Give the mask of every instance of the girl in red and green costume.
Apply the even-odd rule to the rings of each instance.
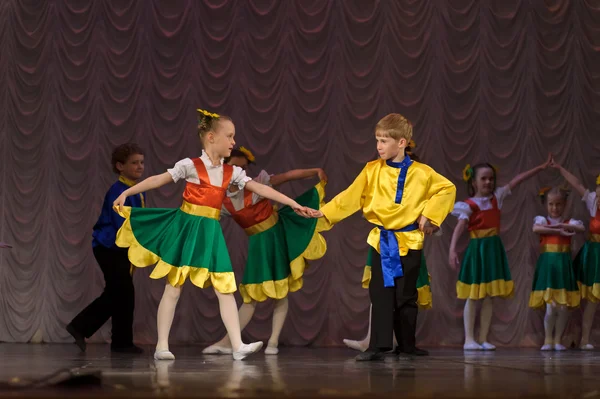
[[[321,258],[326,253],[326,244],[324,238],[316,231],[317,219],[306,219],[297,215],[287,206],[276,211],[268,199],[244,189],[240,190],[232,188],[225,199],[223,213],[232,217],[239,226],[243,228],[249,237],[247,260],[239,290],[244,302],[239,311],[241,330],[250,322],[258,302],[263,302],[270,298],[276,301],[272,323],[272,333],[265,351],[267,355],[278,355],[279,337],[287,315],[288,307],[287,293],[297,291],[302,288],[304,272],[307,260],[315,260]],[[295,199],[299,204],[312,208],[318,209],[323,201],[327,177],[321,168],[294,170],[271,176],[264,170],[253,180],[276,188],[285,182],[319,176],[320,182],[316,186]],[[225,162],[244,169],[255,160],[255,156],[248,150],[243,147],[234,150]],[[227,354],[232,352],[230,338],[226,335],[222,340],[204,349],[203,354]]]
[[[551,160],[550,155],[545,163],[515,177],[505,186],[496,189],[496,170],[491,164],[483,163],[473,166],[467,165],[463,172],[463,178],[467,183],[470,199],[455,204],[452,214],[458,218],[451,242],[449,254],[449,265],[455,269],[460,268],[456,289],[458,298],[466,300],[464,311],[464,319],[465,337],[464,350],[495,350],[495,346],[487,341],[492,314],[492,297],[508,298],[514,294],[514,287],[504,247],[499,235],[501,209],[504,200],[516,186],[548,167]],[[456,249],[457,241],[466,228],[471,237],[461,265]],[[481,310],[479,343],[474,339],[474,328],[476,313],[475,302],[479,300],[483,300]]]
[[[544,318],[545,340],[541,350],[546,351],[552,350],[563,351],[567,348],[561,344],[561,339],[568,320],[568,309],[578,307],[580,302],[580,294],[573,268],[571,250],[571,237],[577,232],[584,232],[585,229],[582,222],[574,219],[565,219],[563,215],[568,194],[566,190],[558,188],[540,190],[541,201],[547,206],[548,217],[538,216],[534,219],[533,232],[540,235],[540,255],[537,262],[529,302],[529,306],[533,308],[546,308],[546,313]]]
[[[574,266],[582,299],[587,301],[583,314],[582,323],[582,336],[580,344],[580,349],[585,350],[593,350],[594,346],[589,342],[591,330],[597,305],[600,300],[600,203],[598,200],[600,197],[600,174],[596,179],[596,187],[594,191],[587,190],[580,181],[573,175],[556,162],[552,162],[552,167],[559,169],[562,175],[567,181],[582,197],[582,199],[591,218],[589,226],[589,235],[588,239],[577,255],[574,261]]]
[[[224,324],[232,342],[234,359],[241,360],[262,348],[262,342],[247,344],[242,343],[237,307],[233,293],[238,289],[219,220],[221,209],[228,189],[235,187],[251,191],[289,206],[300,215],[310,217],[311,210],[267,186],[252,181],[241,168],[225,164],[223,159],[229,155],[234,145],[235,126],[229,117],[222,116],[198,109],[198,133],[204,149],[201,157],[179,161],[173,168],[162,174],[153,176],[126,190],[114,203],[115,209],[126,219],[117,235],[116,245],[129,248],[129,258],[132,264],[138,267],[145,267],[156,264],[150,278],[167,278],[165,290],[158,309],[157,325],[158,329],[158,341],[154,356],[155,360],[172,360],[175,356],[169,351],[168,338],[181,288],[188,276],[194,285],[203,288],[214,286]],[[124,207],[127,196],[151,190],[182,179],[186,180],[182,206],[178,209],[136,208]]]

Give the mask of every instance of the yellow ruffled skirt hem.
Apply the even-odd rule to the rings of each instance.
[[[295,292],[302,288],[303,282],[302,278],[294,280],[291,275],[289,278],[276,281],[268,281],[257,284],[239,284],[239,291],[245,304],[246,303],[250,303],[254,301],[259,302],[263,302],[270,298],[272,299],[279,300],[285,298],[289,292]]]
[[[510,298],[514,296],[514,281],[499,280],[495,280],[491,282],[478,284],[467,284],[460,281],[456,282],[457,297],[460,299],[466,299],[479,300],[488,297],[495,297]]]
[[[418,293],[418,297],[417,304],[422,310],[427,310],[432,308],[432,293],[430,287],[431,286],[426,285],[425,286],[417,288]]]
[[[579,291],[568,291],[565,289],[553,289],[549,288],[544,290],[530,292],[529,307],[534,308],[543,308],[546,304],[550,304],[554,303],[558,305],[566,306],[570,308],[575,308],[580,305],[581,295]]]
[[[181,287],[188,278],[193,284],[201,288],[207,288],[212,285],[215,289],[221,293],[233,293],[237,290],[234,272],[211,272],[206,268],[186,266],[173,266],[163,261],[159,256],[145,248],[138,242],[131,228],[130,219],[131,208],[124,207],[119,213],[125,220],[117,236],[116,244],[120,247],[128,248],[128,256],[131,263],[134,267],[142,268],[155,265],[150,277],[153,279],[160,279],[166,276],[168,283],[174,287]]]
[[[594,283],[593,286],[588,286],[584,285],[580,282],[578,282],[581,298],[582,300],[586,300],[593,303],[597,303],[600,302],[600,283]]]

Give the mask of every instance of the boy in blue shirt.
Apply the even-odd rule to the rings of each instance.
[[[100,217],[93,228],[93,253],[103,273],[105,281],[104,292],[74,318],[66,327],[67,331],[73,336],[77,345],[84,352],[86,348],[85,338],[91,337],[108,319],[112,317],[112,336],[111,351],[123,353],[143,353],[142,349],[133,344],[133,322],[135,298],[130,263],[126,249],[119,248],[115,244],[116,234],[124,221],[113,209],[113,202],[126,190],[135,184],[142,176],[144,169],[144,157],[142,149],[133,142],[115,147],[111,159],[114,172],[119,175],[118,181],[113,184],[105,195]],[[134,207],[145,207],[145,199],[143,193],[127,198],[126,205]]]

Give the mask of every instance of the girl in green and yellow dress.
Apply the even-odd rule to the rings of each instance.
[[[242,168],[225,164],[223,159],[229,156],[234,145],[235,127],[230,118],[198,109],[198,135],[204,149],[200,157],[183,159],[165,173],[153,176],[126,190],[114,203],[115,209],[126,219],[117,235],[116,245],[129,249],[128,256],[133,266],[142,267],[156,265],[151,275],[155,280],[166,276],[167,282],[158,310],[157,320],[158,340],[154,356],[155,360],[171,360],[175,357],[169,350],[168,338],[182,286],[187,279],[200,288],[214,286],[222,319],[232,342],[234,359],[240,360],[261,349],[262,341],[246,345],[242,342],[236,301],[233,295],[237,288],[229,255],[219,221],[221,209],[228,190],[232,187],[251,191],[289,206],[301,216],[310,217],[312,211],[269,187],[253,181],[248,177]],[[127,196],[148,191],[179,180],[186,180],[182,206],[177,209],[137,208],[124,207]]]
[[[276,211],[267,198],[243,189],[232,188],[225,199],[223,213],[232,217],[239,226],[243,228],[249,237],[247,260],[239,290],[244,302],[239,311],[241,330],[249,323],[255,311],[257,303],[271,299],[275,300],[271,335],[264,353],[270,355],[278,354],[279,337],[288,313],[288,293],[298,291],[303,286],[303,276],[307,261],[321,258],[326,253],[326,244],[324,239],[316,230],[318,221],[314,219],[306,219],[297,215],[287,206]],[[327,178],[323,170],[319,168],[294,170],[271,176],[264,170],[253,180],[269,186],[276,187],[286,182],[317,176],[321,180],[317,185],[295,199],[298,203],[311,208],[319,209],[324,197],[324,189]],[[246,169],[247,165],[255,161],[255,156],[248,150],[242,147],[233,151],[225,163]],[[227,354],[232,352],[230,338],[226,335],[222,340],[206,348],[203,354]]]
[[[587,211],[591,217],[589,225],[589,235],[587,240],[577,255],[574,261],[574,267],[581,295],[581,299],[586,301],[586,305],[583,313],[582,324],[582,335],[580,345],[580,350],[593,350],[594,346],[590,342],[590,335],[597,306],[600,301],[600,200],[600,174],[596,179],[596,185],[594,190],[589,190],[572,174],[554,161],[551,166],[560,170],[561,174],[567,181],[577,192],[581,196]]]
[[[492,316],[492,297],[505,298],[513,296],[514,288],[504,246],[499,236],[501,211],[504,200],[516,186],[548,167],[551,161],[550,154],[546,162],[526,172],[519,174],[503,187],[496,188],[496,169],[488,163],[483,163],[473,166],[467,165],[463,172],[463,178],[467,184],[469,196],[467,200],[455,204],[452,214],[459,219],[453,234],[449,254],[449,265],[456,269],[461,266],[456,286],[458,298],[466,300],[464,311],[464,319],[465,337],[464,350],[495,350],[495,346],[487,340]],[[470,240],[461,264],[456,249],[457,241],[466,228],[469,232]],[[475,303],[482,300],[480,323],[479,343],[475,340],[474,329],[476,314]]]
[[[545,340],[541,350],[546,351],[554,350],[563,351],[567,348],[561,344],[561,339],[568,320],[568,310],[579,306],[581,297],[573,268],[571,249],[571,238],[575,233],[586,231],[582,222],[574,219],[565,219],[563,215],[566,204],[568,192],[560,188],[542,189],[540,196],[547,209],[548,216],[538,216],[534,219],[533,232],[540,236],[540,254],[537,260],[529,302],[529,306],[533,308],[546,308],[544,320]]]

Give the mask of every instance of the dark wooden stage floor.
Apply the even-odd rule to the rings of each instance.
[[[173,347],[177,360],[173,362],[156,362],[151,358],[152,348],[147,347],[147,354],[136,356],[110,354],[108,345],[89,345],[87,354],[80,354],[74,345],[46,345],[1,343],[0,396],[57,397],[196,397],[371,397],[421,398],[484,397],[504,398],[515,397],[600,398],[600,357],[598,352],[587,353],[573,350],[562,353],[544,353],[531,349],[501,349],[494,353],[465,354],[460,350],[433,350],[430,357],[399,361],[391,356],[382,362],[358,363],[353,360],[355,352],[345,349],[283,348],[278,356],[257,355],[245,361],[233,361],[230,356],[202,356],[200,347]],[[81,377],[64,384],[68,371],[59,374],[47,381],[39,381],[36,389],[27,384],[46,377],[62,369],[71,369],[71,373]]]

